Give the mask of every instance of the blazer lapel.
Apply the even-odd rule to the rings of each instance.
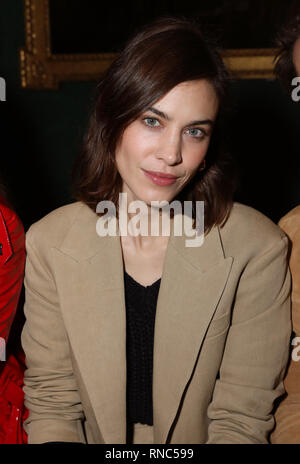
[[[61,307],[63,317],[71,347],[91,402],[98,425],[105,443],[126,443],[126,319],[123,274],[123,262],[119,237],[99,237],[96,232],[96,224],[98,216],[85,206],[80,211],[63,243],[59,249],[53,249]]]
[[[186,236],[179,237],[171,235],[168,246],[157,304],[155,325],[153,373],[154,443],[166,443],[169,433],[187,386],[191,377],[204,337],[225,287],[232,265],[233,257],[224,258],[218,227],[214,227],[205,238],[203,244],[198,248],[189,248],[185,246]]]
[[[83,204],[61,246],[53,250],[62,314],[70,343],[105,443],[126,443],[126,315],[123,270],[123,261],[120,236],[99,237],[96,232],[97,215]],[[186,236],[174,236],[172,231],[167,247],[156,312],[154,345],[153,376],[154,443],[165,443],[179,407],[182,396],[191,376],[206,331],[226,285],[233,259],[224,257],[218,228],[214,227],[206,237],[202,246],[195,248],[185,247]]]

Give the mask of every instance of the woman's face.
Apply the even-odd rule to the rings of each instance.
[[[127,193],[127,201],[141,200],[150,205],[150,201],[166,201],[171,202],[194,176],[205,157],[209,144],[215,119],[218,111],[218,100],[215,90],[210,82],[204,79],[181,83],[172,89],[126,128],[116,148],[116,161],[118,170],[123,181],[123,187],[122,192]],[[176,176],[176,178],[171,180],[153,175],[149,175],[149,171]]]

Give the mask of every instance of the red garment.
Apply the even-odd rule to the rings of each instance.
[[[6,345],[10,331],[16,312],[24,278],[25,256],[25,235],[22,223],[16,213],[11,209],[2,196],[0,198],[0,338],[0,440],[0,444],[6,444],[27,443],[27,435],[23,427],[23,423],[29,413],[24,404],[23,382],[25,366],[25,356],[22,349],[15,353],[6,353]]]

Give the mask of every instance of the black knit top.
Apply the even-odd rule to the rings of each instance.
[[[136,282],[124,269],[125,296],[126,308],[126,342],[127,364],[127,423],[139,423],[153,425],[152,383],[153,365],[153,354],[154,332],[156,305],[161,279],[159,279],[149,286],[144,286]]]

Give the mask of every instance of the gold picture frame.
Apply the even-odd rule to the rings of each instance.
[[[21,48],[19,52],[21,77],[21,87],[31,89],[58,89],[60,82],[65,81],[96,81],[100,74],[106,70],[116,56],[114,53],[90,54],[52,54],[51,49],[49,11],[49,0],[23,0],[25,17],[25,46]],[[235,78],[250,79],[275,78],[273,72],[275,55],[277,50],[272,48],[265,49],[227,49],[222,54],[224,61]]]

